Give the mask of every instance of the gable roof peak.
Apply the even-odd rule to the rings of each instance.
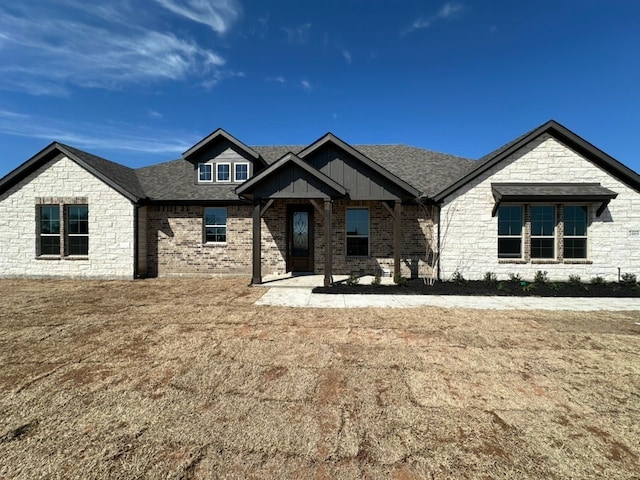
[[[584,139],[555,120],[551,119],[539,126],[508,143],[478,160],[477,166],[453,183],[434,196],[434,200],[440,202],[466,184],[504,160],[512,154],[542,135],[548,134],[566,145],[588,160],[606,171],[640,193],[640,176],[634,171]]]
[[[266,163],[259,153],[223,129],[222,128],[218,128],[201,140],[182,154],[184,159],[191,157],[213,142],[214,142],[221,138],[225,139],[247,154],[254,159],[260,161],[266,165]]]

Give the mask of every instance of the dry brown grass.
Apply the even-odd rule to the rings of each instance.
[[[385,478],[404,480],[420,478],[617,479],[640,478],[640,325],[639,313],[492,312],[430,308],[410,309],[323,310],[258,307],[253,303],[265,290],[246,286],[246,279],[172,279],[129,282],[68,281],[0,281],[0,478],[301,478],[318,479]]]

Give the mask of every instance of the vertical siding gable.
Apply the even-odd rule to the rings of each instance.
[[[326,145],[304,158],[309,164],[346,188],[351,198],[365,200],[370,199],[391,200],[402,198],[402,191],[379,174],[350,154],[333,145]]]

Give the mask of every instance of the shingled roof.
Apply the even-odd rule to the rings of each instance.
[[[185,201],[190,202],[199,201],[203,202],[212,201],[224,201],[231,202],[240,200],[234,190],[237,184],[197,184],[195,180],[193,163],[182,159],[171,161],[137,169],[136,172],[140,183],[151,201],[178,202]]]
[[[421,192],[423,196],[430,196],[438,192],[471,170],[478,163],[473,160],[433,151],[400,144],[392,144],[390,145],[353,145],[354,148],[371,159]],[[268,164],[272,164],[288,152],[298,153],[308,146],[290,145],[288,146],[263,146],[253,147],[254,150],[260,153]]]
[[[86,152],[57,142],[53,142],[0,180],[0,193],[5,191],[22,180],[54,158],[65,156],[78,164],[132,201],[137,202],[146,197],[145,193],[138,180],[137,172],[133,169]]]
[[[542,133],[550,133],[636,190],[640,191],[640,176],[636,173],[553,120],[551,120],[519,137],[476,161],[464,158],[405,145],[353,145],[348,147],[358,156],[363,155],[406,184],[419,192],[422,198],[440,201],[444,198]],[[133,169],[72,147],[54,142],[9,174],[0,180],[0,193],[58,155],[66,155],[135,202],[147,200],[166,202],[243,202],[234,191],[238,184],[198,184],[195,180],[194,164],[183,158],[137,169]],[[241,144],[265,165],[270,166],[288,153],[298,154],[311,147],[304,145],[258,146],[248,147]]]

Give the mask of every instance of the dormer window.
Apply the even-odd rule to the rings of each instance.
[[[206,164],[199,164],[198,169],[198,175],[199,182],[213,182],[213,165],[204,163]]]
[[[246,181],[249,177],[249,163],[237,163],[234,165],[235,169],[235,173],[234,182],[242,182]]]
[[[231,163],[216,163],[216,182],[231,182]]]

